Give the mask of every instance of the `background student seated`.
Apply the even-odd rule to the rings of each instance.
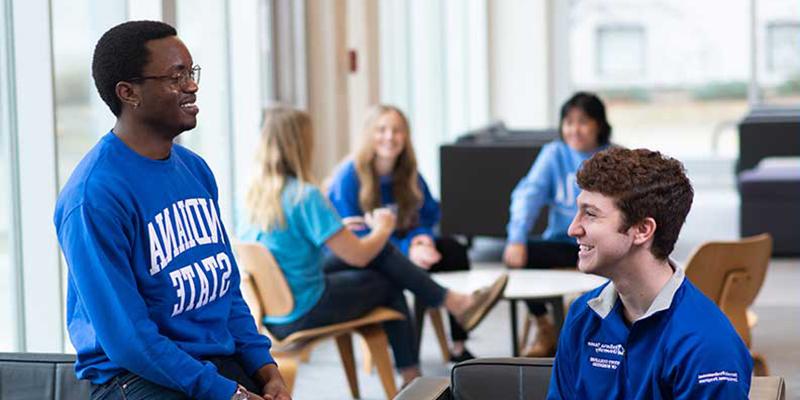
[[[387,241],[395,228],[396,216],[384,207],[367,214],[365,221],[371,228],[369,235],[359,238],[346,228],[336,212],[314,183],[310,170],[313,145],[313,134],[309,116],[301,111],[279,107],[266,110],[260,146],[257,151],[254,177],[247,192],[247,209],[249,224],[242,230],[241,239],[260,242],[271,251],[286,277],[295,300],[295,308],[287,316],[270,318],[264,321],[271,332],[281,339],[296,331],[354,319],[379,306],[390,307],[406,315],[406,320],[392,321],[384,324],[393,352],[396,366],[403,378],[405,384],[420,375],[415,339],[411,328],[409,311],[403,293],[404,288],[411,291],[428,306],[444,306],[457,317],[467,330],[475,327],[499,298],[507,280],[505,275],[491,285],[471,295],[463,294],[441,287]],[[324,246],[331,250],[325,258]]]
[[[352,160],[348,160],[338,168],[331,181],[328,190],[328,197],[347,225],[359,236],[367,235],[371,230],[364,222],[365,215],[379,208],[388,207],[397,211],[397,224],[389,240],[417,266],[430,272],[468,270],[470,266],[466,247],[451,237],[437,237],[433,231],[440,218],[439,204],[432,196],[424,179],[418,171],[415,153],[411,140],[409,123],[405,115],[396,107],[385,105],[375,105],[368,110],[365,119],[361,143]],[[468,334],[450,314],[450,329],[453,345],[451,352],[451,361],[458,362],[473,358],[472,354],[463,346]],[[421,302],[415,302],[417,322],[421,323],[424,310]]]
[[[512,268],[541,268],[576,266],[578,249],[573,240],[568,237],[567,228],[576,211],[575,199],[579,192],[575,179],[575,175],[581,164],[595,153],[608,147],[610,142],[611,127],[607,121],[605,107],[599,98],[592,93],[579,92],[566,101],[561,109],[559,127],[561,138],[544,146],[527,174],[518,184],[512,193],[509,222],[507,226],[508,236],[503,256],[504,263]],[[546,357],[554,355],[556,342],[555,329],[543,302],[527,301],[529,311],[536,318],[537,331],[534,342],[521,353],[529,357]],[[529,239],[528,235],[544,204],[549,207],[548,225],[541,237]]]

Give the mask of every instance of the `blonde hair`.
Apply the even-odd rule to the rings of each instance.
[[[363,212],[369,212],[381,206],[381,198],[379,178],[374,165],[375,153],[373,137],[378,119],[382,116],[390,112],[396,113],[402,121],[406,132],[403,150],[396,160],[392,173],[392,193],[398,207],[398,229],[409,229],[418,223],[419,211],[423,198],[418,182],[417,161],[410,137],[410,127],[407,119],[401,110],[394,106],[378,104],[369,108],[364,121],[361,144],[354,157],[355,169],[360,183],[359,198],[359,204]]]
[[[260,142],[255,157],[254,173],[246,195],[245,200],[251,223],[256,224],[263,230],[285,227],[285,215],[282,208],[281,195],[288,177],[295,177],[301,186],[297,193],[297,202],[302,194],[302,184],[315,184],[311,171],[311,157],[313,146],[313,135],[310,116],[305,112],[282,106],[277,106],[264,110]]]

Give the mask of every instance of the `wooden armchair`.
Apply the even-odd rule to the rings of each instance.
[[[768,234],[761,234],[736,241],[724,242],[708,242],[703,244],[694,251],[686,265],[686,275],[692,283],[717,304],[730,321],[747,346],[751,347],[751,329],[756,321],[756,315],[748,310],[763,285],[772,250],[772,237]],[[755,363],[754,374],[758,376],[768,376],[768,370],[764,357],[751,351]]]
[[[263,245],[255,243],[239,243],[233,245],[238,257],[239,265],[243,268],[241,289],[243,295],[260,330],[273,340],[272,354],[279,363],[279,368],[291,392],[293,388],[299,362],[308,355],[314,346],[322,340],[332,338],[336,341],[353,398],[360,398],[354,359],[351,335],[356,332],[361,335],[366,343],[381,380],[387,399],[394,397],[397,391],[392,363],[388,351],[388,341],[381,324],[386,321],[404,319],[403,314],[387,308],[378,308],[357,319],[341,323],[295,332],[281,340],[272,335],[262,322],[265,316],[282,316],[288,314],[294,308],[294,299],[284,275],[274,258]]]

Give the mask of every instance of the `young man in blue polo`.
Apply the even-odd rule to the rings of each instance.
[[[748,350],[723,313],[686,278],[682,269],[668,258],[691,206],[693,190],[680,162],[649,150],[613,148],[597,154],[585,162],[576,178],[582,191],[578,198],[578,211],[569,228],[568,234],[577,239],[580,248],[578,266],[581,271],[609,278],[609,282],[579,298],[572,306],[561,334],[547,399],[747,399],[752,371],[752,360]]]

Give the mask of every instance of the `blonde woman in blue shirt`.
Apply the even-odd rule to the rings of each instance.
[[[371,230],[363,224],[363,215],[377,208],[395,207],[399,220],[389,240],[417,266],[429,272],[469,270],[470,264],[466,247],[453,238],[438,236],[434,231],[441,214],[439,204],[433,197],[423,176],[419,173],[408,120],[401,110],[394,106],[378,104],[369,108],[366,113],[361,144],[350,159],[341,164],[332,178],[328,190],[328,198],[351,230],[359,236],[367,235]],[[468,335],[455,319],[450,317],[450,330],[452,345],[449,358],[453,363],[475,358],[464,346]],[[426,308],[417,301],[414,312],[416,318],[417,336],[421,333],[422,317]]]
[[[410,314],[403,293],[404,288],[411,291],[428,306],[443,307],[455,315],[467,330],[474,328],[502,294],[507,279],[505,275],[491,285],[470,295],[460,293],[441,287],[393,246],[386,244],[396,225],[396,215],[387,208],[376,209],[367,215],[365,221],[372,229],[370,234],[360,238],[347,229],[333,207],[316,186],[311,171],[313,136],[310,117],[305,112],[277,106],[265,112],[261,142],[257,150],[255,174],[248,190],[246,204],[249,224],[240,236],[244,240],[257,241],[269,249],[280,266],[295,298],[295,307],[287,316],[267,318],[263,321],[273,335],[283,338],[296,331],[355,319],[380,306],[392,307],[405,315],[405,320],[386,322],[384,326],[394,354],[395,364],[405,384],[420,375],[415,339],[410,324]],[[327,256],[324,247],[330,250]]]

